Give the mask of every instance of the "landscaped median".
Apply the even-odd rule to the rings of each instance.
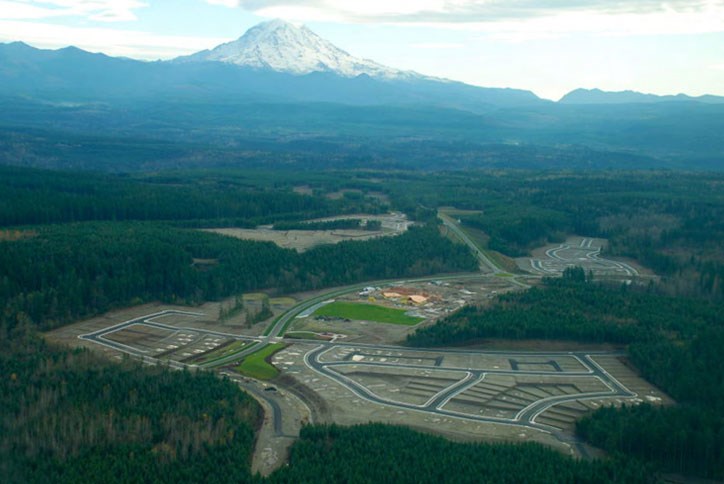
[[[235,367],[236,371],[245,376],[261,380],[269,380],[274,378],[279,374],[279,370],[272,365],[269,361],[274,354],[287,346],[285,343],[276,343],[262,347],[260,350],[245,357],[239,365]]]

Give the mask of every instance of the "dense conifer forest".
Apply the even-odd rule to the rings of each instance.
[[[451,207],[473,211],[456,215],[464,225],[482,230],[488,238],[488,247],[510,256],[519,256],[547,243],[563,241],[568,233],[608,239],[606,255],[631,257],[665,278],[660,287],[671,295],[696,296],[724,300],[724,252],[720,249],[724,235],[724,176],[720,173],[653,171],[642,172],[608,171],[543,171],[496,171],[437,174],[434,179],[404,172],[387,181],[393,203],[411,213],[420,207]],[[359,186],[370,186],[363,180],[358,180]]]
[[[439,437],[422,434],[403,427],[371,424],[345,428],[334,426],[316,426],[304,428],[298,442],[292,447],[290,465],[272,475],[270,481],[274,483],[378,483],[383,482],[406,483],[437,483],[444,482],[467,483],[637,483],[654,482],[651,469],[636,462],[625,460],[586,461],[574,460],[537,444],[483,444],[455,443]]]
[[[148,367],[132,362],[119,363],[108,361],[87,351],[75,351],[48,346],[24,327],[0,338],[0,474],[6,483],[91,482],[243,482],[250,480],[250,457],[261,412],[257,403],[230,382],[221,380],[211,373],[180,372],[158,367]]]
[[[538,446],[455,444],[442,439],[378,425],[351,428],[307,427],[292,451],[292,463],[269,478],[274,482],[381,482],[392,476],[399,482],[647,482],[660,471],[724,478],[724,438],[722,331],[724,200],[721,175],[659,172],[478,172],[425,174],[421,172],[244,172],[231,170],[115,175],[0,168],[0,472],[11,482],[179,482],[183,481],[242,482],[258,480],[249,474],[249,460],[260,409],[235,386],[211,376],[105,361],[92,354],[47,346],[36,333],[111,309],[157,300],[191,305],[251,290],[268,289],[282,293],[380,279],[474,270],[477,264],[465,248],[441,236],[435,216],[440,206],[469,210],[459,216],[464,225],[484,231],[489,248],[514,256],[572,233],[609,238],[608,254],[632,256],[663,276],[661,282],[645,287],[603,285],[578,271],[525,292],[502,296],[489,308],[468,307],[410,338],[410,344],[461,344],[488,338],[535,338],[625,344],[632,364],[677,401],[677,406],[601,409],[579,423],[579,435],[609,452],[610,460],[580,463]],[[267,243],[243,241],[194,229],[201,227],[272,225],[296,228],[306,220],[341,214],[378,213],[394,209],[421,223],[402,236],[316,247],[302,254]]]
[[[362,242],[352,241],[318,247],[304,253],[278,247],[272,243],[240,240],[215,234],[150,223],[101,223],[100,222],[39,227],[19,234],[17,240],[0,241],[0,303],[4,310],[2,316],[5,328],[12,328],[20,315],[25,315],[43,330],[82,317],[100,313],[115,307],[155,300],[191,304],[217,299],[246,291],[271,288],[286,293],[353,283],[366,280],[474,270],[477,264],[465,248],[441,237],[435,226],[413,227],[403,235]],[[194,259],[214,260],[214,264],[197,267]]]

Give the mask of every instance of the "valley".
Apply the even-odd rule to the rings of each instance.
[[[272,2],[221,1],[139,2],[0,2],[0,474],[3,483],[434,484],[519,483],[564,484],[720,482],[724,477],[724,95],[717,39],[724,33],[722,2],[548,2]]]

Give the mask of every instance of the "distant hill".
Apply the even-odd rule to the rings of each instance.
[[[274,20],[254,27],[240,38],[212,49],[169,61],[147,62],[92,53],[73,47],[54,50],[38,49],[20,42],[0,45],[0,163],[55,167],[69,165],[112,170],[197,166],[245,166],[278,163],[309,167],[378,166],[430,169],[489,167],[653,168],[676,167],[724,170],[724,97],[656,96],[629,91],[617,93],[579,89],[568,94],[559,102],[546,101],[525,90],[478,87],[384,66],[373,61],[352,56],[305,28]],[[76,139],[75,145],[65,145],[65,139]]]
[[[417,74],[390,70],[384,75],[375,76],[362,72],[352,77],[340,73],[331,68],[299,73],[284,69],[261,68],[257,66],[192,58],[165,62],[146,62],[91,53],[72,47],[56,50],[42,50],[18,42],[0,45],[0,95],[40,99],[55,102],[75,102],[153,99],[200,102],[333,102],[354,105],[419,104],[479,111],[499,106],[548,104],[527,90],[477,87],[456,82],[425,77]]]
[[[724,104],[724,97],[720,96],[706,95],[694,97],[683,94],[673,95],[665,95],[661,96],[652,94],[647,94],[629,90],[616,92],[609,92],[598,89],[577,89],[565,95],[565,96],[558,101],[563,104],[622,104],[645,103],[672,102],[680,102],[685,101],[718,104]]]

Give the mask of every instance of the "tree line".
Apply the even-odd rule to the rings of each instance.
[[[563,240],[568,233],[608,239],[607,255],[632,257],[666,278],[660,286],[671,295],[699,296],[717,300],[724,300],[724,254],[720,249],[724,237],[724,193],[721,189],[724,178],[721,173],[702,173],[662,171],[630,172],[500,171],[438,173],[433,177],[408,173],[395,173],[386,175],[384,186],[395,206],[410,214],[423,207],[451,206],[473,212],[457,215],[463,224],[484,231],[489,238],[488,248],[510,256],[527,255],[531,249]]]
[[[467,483],[565,483],[654,482],[653,472],[647,466],[625,459],[585,461],[576,460],[538,444],[503,444],[457,443],[435,436],[418,433],[407,428],[378,424],[369,424],[345,428],[336,426],[310,426],[302,429],[300,439],[291,447],[290,464],[271,475],[269,481],[275,483],[375,483],[384,482],[407,483],[439,483],[444,482]]]
[[[325,197],[296,194],[287,187],[276,188],[268,183],[264,176],[249,180],[241,175],[230,174],[226,176],[202,172],[169,176],[96,174],[81,172],[55,172],[24,168],[0,166],[0,226],[27,225],[89,221],[163,220],[180,222],[188,226],[233,226],[252,227],[261,223],[322,217],[341,213],[380,212],[380,205],[371,199],[347,199],[332,200]]]
[[[317,289],[367,280],[431,274],[441,272],[472,271],[476,268],[474,259],[463,246],[456,245],[441,236],[436,226],[414,227],[402,235],[365,241],[352,241],[318,247],[301,254],[266,242],[246,241],[215,234],[154,223],[119,223],[94,222],[40,227],[27,237],[0,242],[0,299],[2,327],[11,328],[18,323],[20,315],[25,315],[38,327],[46,329],[86,316],[103,312],[115,307],[155,300],[193,304],[221,298],[251,290],[274,288],[281,292]],[[198,260],[211,261],[211,264],[197,264]]]

